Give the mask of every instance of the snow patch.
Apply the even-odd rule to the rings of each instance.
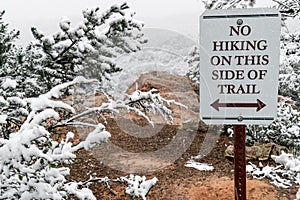
[[[147,181],[145,176],[131,175],[133,174],[129,175],[129,178],[125,177],[121,177],[120,179],[122,182],[126,182],[128,183],[128,187],[126,189],[126,193],[134,197],[140,197],[144,200],[146,199],[146,196],[151,188],[157,183],[158,179],[155,177]]]
[[[200,163],[193,160],[189,160],[185,165],[185,167],[189,167],[194,168],[201,171],[210,171],[214,170],[214,167],[209,165],[205,163]]]

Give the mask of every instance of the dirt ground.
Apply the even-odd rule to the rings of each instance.
[[[203,200],[211,199],[218,200],[234,199],[233,180],[234,175],[233,168],[234,162],[225,158],[224,153],[227,145],[231,144],[233,139],[226,136],[203,132],[199,125],[192,142],[188,149],[177,159],[173,163],[169,163],[164,167],[146,173],[136,174],[141,176],[144,175],[149,179],[157,176],[158,182],[150,191],[147,196],[147,200]],[[138,138],[127,134],[122,131],[113,119],[110,119],[107,126],[112,135],[110,141],[114,144],[130,152],[135,152],[154,151],[161,148],[170,142],[170,138],[174,137],[182,127],[171,125],[164,125],[160,132],[154,136],[149,138]],[[117,170],[113,167],[109,167],[100,160],[97,154],[104,154],[105,148],[103,152],[95,151],[86,151],[82,150],[78,152],[76,161],[71,167],[71,176],[67,177],[71,180],[86,181],[92,173],[98,177],[108,177],[112,179],[128,175],[128,172]],[[253,180],[248,174],[247,181],[247,199],[271,200],[280,199],[284,200],[295,199],[295,194],[298,188],[284,189],[279,189],[268,183],[268,180]],[[125,194],[126,185],[118,182],[111,182],[111,190],[108,189],[104,183],[92,183],[90,187],[99,200],[120,200],[133,199],[129,195]],[[210,153],[197,161],[210,164],[214,167],[214,171],[200,171],[193,168],[189,168],[184,166],[190,157],[198,154],[204,139],[209,137],[213,138],[218,137],[217,141]],[[143,164],[147,164],[147,160],[139,160],[136,158],[132,165],[134,169],[136,163]],[[110,155],[114,160],[118,161],[118,155]],[[267,161],[263,164],[271,163],[273,161]],[[163,159],[159,162],[163,163]]]

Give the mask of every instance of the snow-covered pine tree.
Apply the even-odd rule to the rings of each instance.
[[[300,8],[300,1],[296,0],[272,0],[273,2],[277,3],[277,8],[280,12],[282,15],[284,21],[287,18],[285,17],[299,18]]]
[[[18,38],[19,34],[19,31],[14,31],[16,30],[9,31],[8,28],[8,24],[3,21],[3,17],[5,13],[5,11],[0,11],[0,75],[1,77],[7,73],[6,70],[7,70],[4,65],[10,60],[10,52],[14,47],[14,41]]]
[[[194,83],[199,84],[200,84],[200,57],[199,48],[196,46],[194,46],[191,50],[188,55],[185,59],[186,62],[188,63],[189,67],[187,74],[187,75]]]
[[[30,109],[24,98],[28,96],[39,95],[40,87],[34,78],[34,74],[26,67],[25,63],[29,63],[33,64],[33,62],[27,60],[28,58],[33,59],[26,55],[25,57],[25,53],[21,47],[12,43],[12,47],[7,53],[8,57],[3,64],[3,70],[1,70],[0,87],[0,116],[2,116],[1,124],[0,133],[5,139],[9,138],[10,133],[14,131],[13,129],[17,130],[21,125],[26,117]]]
[[[20,97],[25,96],[21,85],[24,83],[21,79],[28,77],[23,74],[24,70],[22,67],[23,57],[23,53],[22,48],[15,44],[15,42],[19,35],[19,31],[14,30],[10,31],[8,29],[8,24],[4,22],[3,17],[5,11],[1,11],[0,14],[0,125],[0,135],[7,139],[13,128],[17,129],[21,125],[22,121],[22,117],[27,114],[26,104]]]
[[[56,33],[47,36],[36,28],[32,27],[32,34],[36,40],[28,47],[28,51],[31,51],[32,56],[38,59],[33,69],[38,78],[39,84],[45,89],[41,92],[47,91],[54,86],[64,82],[72,80],[76,75],[83,75],[88,78],[97,78],[100,82],[104,79],[109,79],[111,73],[121,70],[115,65],[114,58],[122,53],[126,53],[139,50],[141,43],[145,42],[140,31],[143,25],[133,18],[134,13],[130,12],[129,6],[125,3],[112,6],[107,10],[100,12],[99,8],[83,10],[83,21],[75,27],[71,27],[71,22],[67,17],[63,17],[59,24],[60,30]]]
[[[25,60],[32,57],[25,52],[22,47],[16,44],[16,40],[18,39],[19,35],[19,31],[14,30],[10,31],[8,29],[8,24],[3,21],[3,16],[5,12],[3,10],[0,14],[0,83],[4,83],[7,78],[17,81],[16,87],[12,90],[9,93],[5,92],[6,97],[11,96],[17,95],[17,96],[21,97],[25,95],[24,90],[29,79],[27,78],[33,75],[30,70],[28,70],[26,63],[28,63],[28,59],[27,61]],[[26,87],[34,91],[35,88],[30,85]],[[5,95],[1,91],[2,96]],[[31,65],[34,63],[30,61]]]
[[[25,51],[14,43],[20,33],[16,31],[8,31],[8,25],[2,19],[4,12],[1,12],[1,55],[0,81],[1,103],[0,107],[2,120],[1,134],[7,139],[12,131],[11,127],[18,129],[22,123],[22,119],[26,119],[26,114],[30,111],[26,104],[22,101],[22,98],[35,97],[48,91],[54,86],[71,80],[78,75],[83,74],[90,78],[97,78],[100,84],[103,79],[109,79],[110,73],[120,70],[115,64],[113,59],[120,54],[139,50],[140,44],[144,43],[143,35],[139,32],[143,25],[139,22],[133,19],[134,13],[128,11],[129,8],[126,3],[112,6],[107,10],[101,13],[98,8],[83,10],[83,22],[71,29],[70,22],[67,18],[63,18],[59,24],[61,30],[52,35],[46,36],[35,28],[31,29],[36,40],[27,47]]]
[[[281,36],[281,61],[280,65],[279,86],[279,94],[290,97],[294,100],[296,105],[300,108],[300,44],[299,46],[300,40],[300,32],[288,33],[290,32],[284,32]]]
[[[279,94],[290,97],[294,100],[296,105],[300,107],[300,31],[294,32],[290,32],[286,24],[286,20],[289,18],[294,19],[299,18],[300,14],[300,1],[288,0],[272,0],[277,3],[277,8],[282,15],[282,22],[283,28],[282,26],[281,43],[281,61],[280,65],[279,88]]]

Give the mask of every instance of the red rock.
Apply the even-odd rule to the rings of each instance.
[[[167,72],[159,71],[152,71],[141,75],[132,85],[128,88],[126,93],[130,94],[136,90],[136,82],[139,90],[144,91],[148,91],[153,88],[157,89],[162,97],[169,100],[173,99],[178,102],[187,106],[187,109],[172,105],[168,107],[173,111],[174,123],[176,125],[181,125],[185,122],[192,121],[197,121],[199,118],[199,97],[198,88],[195,88],[192,81],[188,77],[179,75],[174,75]],[[151,119],[154,123],[165,123],[161,116],[150,115]]]

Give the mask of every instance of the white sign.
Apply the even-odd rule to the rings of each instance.
[[[281,24],[280,15],[277,10],[269,8],[261,8],[259,9],[242,9],[220,10],[210,10],[205,12],[200,19],[200,115],[202,120],[208,124],[268,124],[275,120],[277,113],[278,79],[279,68],[280,32]]]

